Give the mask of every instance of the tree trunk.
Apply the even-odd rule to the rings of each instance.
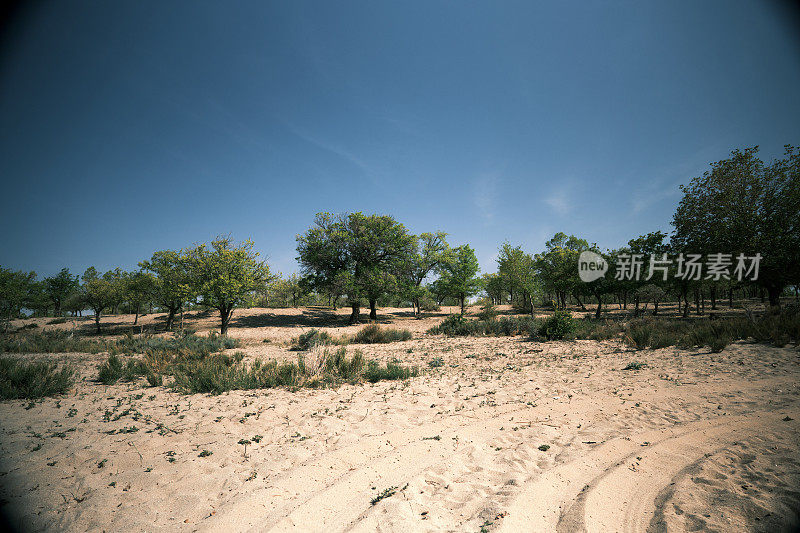
[[[465,313],[465,297],[466,296],[462,295],[460,297],[461,315],[464,315]]]
[[[369,316],[370,320],[377,320],[376,301],[375,299],[370,299],[369,302],[370,308],[370,312]]]
[[[356,303],[351,303],[351,314],[349,320],[350,325],[358,323],[360,319],[360,304]]]
[[[654,299],[654,307],[653,314],[654,316],[658,314],[658,309],[659,301],[656,299]]]
[[[137,302],[135,314],[134,326],[138,324],[138,321],[140,309],[140,304],[138,303]]]
[[[176,311],[178,310],[174,308],[169,308],[168,314],[166,322],[166,330],[168,331],[172,331],[172,328]]]
[[[595,318],[600,318],[602,309],[602,299],[601,295],[597,292],[596,296],[598,303],[598,305],[595,314]]]
[[[100,321],[102,309],[99,310],[95,309],[95,315],[96,333],[100,335],[101,331]]]
[[[586,312],[587,310],[582,302],[576,293],[573,293],[573,296],[577,302],[579,306],[582,311]]]
[[[733,308],[733,289],[731,288],[730,287],[728,291],[729,307],[732,308]]]
[[[780,295],[782,291],[780,287],[770,286],[766,288],[768,292],[769,303],[771,307],[780,308]]]
[[[221,318],[221,335],[227,335],[228,331],[229,323],[232,316],[233,310],[232,308],[230,309],[224,307],[219,310]]]

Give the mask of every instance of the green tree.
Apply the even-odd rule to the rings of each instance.
[[[376,302],[385,294],[398,290],[398,276],[402,275],[404,263],[411,254],[413,247],[413,239],[404,226],[390,216],[380,215],[366,215],[359,212],[335,216],[327,213],[317,213],[313,226],[304,234],[297,237],[298,259],[307,282],[317,290],[327,291],[334,286],[340,286],[351,307],[350,324],[358,322],[362,298],[369,302],[371,319],[377,319]]]
[[[481,280],[477,275],[480,269],[478,261],[472,248],[467,245],[462,245],[454,249],[448,261],[444,263],[440,280],[446,294],[455,298],[460,302],[461,314],[465,314],[466,301],[469,297],[479,292],[481,288]]]
[[[0,267],[0,317],[2,317],[4,331],[7,330],[9,322],[13,319],[19,316],[22,309],[27,303],[31,285],[36,281],[36,272],[29,272],[15,271]]]
[[[406,258],[404,269],[405,288],[404,293],[412,303],[415,316],[420,316],[420,301],[426,293],[423,283],[430,274],[440,271],[452,252],[446,240],[447,233],[441,232],[431,233],[427,232],[415,237],[409,254]]]
[[[82,276],[83,284],[82,288],[83,298],[89,307],[94,313],[96,331],[99,335],[101,331],[100,321],[103,310],[111,304],[116,296],[115,293],[116,289],[114,279],[114,273],[111,271],[100,276],[95,267],[89,267]]]
[[[78,276],[72,276],[67,268],[63,268],[57,275],[50,277],[44,279],[44,288],[47,295],[54,305],[54,314],[60,316],[63,304],[71,295],[79,290],[80,285]]]
[[[537,267],[535,259],[518,246],[514,247],[507,242],[501,246],[498,256],[498,274],[503,283],[504,288],[510,293],[513,304],[515,293],[517,303],[522,310],[529,310],[533,315],[534,309],[534,296],[540,291],[540,281],[537,275]]]
[[[581,294],[591,293],[578,276],[578,259],[582,251],[591,250],[588,242],[573,235],[568,236],[562,232],[558,232],[545,245],[545,251],[535,256],[535,264],[541,280],[543,290],[547,293],[554,296],[557,307],[562,308],[566,307],[568,295],[572,295],[583,309],[585,309],[580,298]]]
[[[138,271],[133,272],[126,276],[125,297],[130,303],[135,313],[134,326],[138,323],[142,305],[148,302],[153,298],[157,281],[154,275],[148,272]]]
[[[222,335],[227,335],[229,325],[234,309],[239,306],[255,291],[259,290],[269,280],[269,269],[266,263],[258,260],[258,253],[253,250],[253,242],[249,240],[237,244],[229,237],[219,237],[208,246],[204,244],[196,247],[188,253],[190,273],[204,305],[218,310],[220,314]]]
[[[183,308],[184,303],[193,296],[193,283],[188,268],[188,258],[183,251],[164,250],[154,252],[150,260],[142,261],[139,265],[141,269],[150,272],[155,275],[154,284],[152,288],[152,297],[157,304],[167,310],[166,329],[171,332],[173,326],[176,313]]]
[[[675,232],[672,243],[675,250],[701,254],[718,253],[732,254],[734,259],[740,254],[750,257],[760,254],[762,258],[756,283],[767,291],[771,306],[780,306],[779,298],[784,287],[800,280],[800,152],[794,147],[787,145],[784,157],[767,166],[757,157],[758,147],[734,150],[729,158],[712,164],[711,169],[681,188],[683,195],[673,219]]]

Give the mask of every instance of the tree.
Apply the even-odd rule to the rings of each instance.
[[[481,290],[481,281],[477,274],[479,270],[479,264],[473,249],[465,244],[454,249],[448,261],[444,264],[440,281],[446,293],[450,296],[457,298],[460,302],[461,314],[464,314],[467,299]]]
[[[156,303],[166,309],[168,313],[166,324],[167,331],[171,331],[176,313],[183,308],[184,303],[192,297],[193,293],[192,281],[187,266],[187,255],[182,251],[165,250],[154,252],[150,260],[142,261],[139,265],[141,269],[152,273],[156,276],[152,290],[152,296]]]
[[[327,213],[317,213],[313,226],[304,234],[297,236],[298,260],[307,282],[317,290],[327,291],[334,286],[341,287],[351,307],[350,324],[359,322],[361,300],[366,299],[370,306],[370,319],[377,319],[376,304],[381,295],[398,290],[398,276],[402,275],[404,261],[410,256],[413,248],[413,239],[404,226],[390,216],[380,215],[365,215],[359,212],[335,216]]]
[[[63,304],[71,295],[79,290],[80,285],[78,276],[72,276],[67,268],[63,268],[57,275],[50,277],[44,279],[44,288],[47,295],[54,305],[54,314],[58,316],[61,312]]]
[[[259,254],[253,250],[253,242],[249,240],[237,244],[229,237],[218,237],[209,247],[203,244],[189,251],[188,256],[189,270],[196,285],[197,292],[202,299],[203,305],[217,309],[220,314],[222,335],[227,335],[230,320],[234,311],[249,295],[263,286],[269,278],[269,270],[267,264],[257,260]]]
[[[794,147],[787,145],[784,159],[780,159],[767,166],[757,157],[758,147],[734,150],[729,158],[712,164],[711,169],[681,188],[683,195],[673,219],[675,232],[672,242],[674,250],[703,254],[718,253],[731,254],[734,259],[740,254],[749,257],[761,254],[758,279],[754,282],[767,291],[771,306],[780,306],[779,297],[784,287],[800,280],[800,152]]]
[[[555,234],[553,238],[546,242],[544,252],[535,256],[535,263],[545,292],[555,296],[557,307],[565,308],[567,295],[572,295],[578,302],[581,307],[585,309],[580,299],[580,294],[588,292],[587,288],[580,279],[578,275],[578,259],[581,252],[590,249],[588,242],[573,235],[567,236],[563,231]]]
[[[482,275],[482,286],[487,296],[492,302],[494,304],[498,305],[502,303],[503,293],[505,290],[505,284],[503,279],[499,273],[486,273]]]
[[[83,283],[82,290],[84,299],[88,306],[93,310],[95,319],[96,331],[99,335],[101,333],[100,318],[103,310],[110,305],[115,297],[114,272],[107,272],[101,277],[94,267],[89,267],[82,276]]]
[[[498,273],[505,289],[512,295],[516,294],[521,309],[534,313],[534,297],[539,291],[540,284],[537,275],[536,263],[533,257],[522,250],[519,246],[515,247],[506,242],[501,246],[498,256]],[[511,299],[513,304],[513,295]]]
[[[36,272],[31,272],[13,271],[0,266],[0,316],[3,320],[3,330],[7,330],[8,325],[11,320],[19,316],[21,310],[26,304],[30,291],[31,284],[36,282]]]
[[[414,237],[410,255],[406,259],[404,271],[404,278],[406,282],[405,293],[412,303],[415,317],[420,315],[420,302],[426,291],[422,284],[431,273],[438,272],[451,254],[451,250],[446,240],[446,233],[442,232],[430,233],[426,232]]]
[[[125,293],[127,299],[135,311],[134,325],[137,324],[141,309],[141,305],[151,300],[155,291],[157,280],[151,273],[140,271],[131,273],[125,277],[126,282]]]

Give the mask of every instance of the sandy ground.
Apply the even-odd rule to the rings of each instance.
[[[185,396],[141,383],[104,386],[92,381],[103,354],[27,355],[68,360],[80,368],[82,379],[69,395],[40,402],[0,402],[0,504],[15,526],[24,530],[115,531],[161,530],[220,531],[794,531],[800,523],[800,354],[796,346],[777,348],[739,342],[716,354],[672,348],[634,352],[616,342],[581,341],[541,343],[518,338],[446,338],[423,333],[442,316],[414,320],[406,310],[381,310],[381,321],[414,331],[412,341],[360,347],[367,357],[419,365],[423,374],[406,382],[384,382],[322,390],[271,390]],[[303,330],[331,323],[325,310],[254,310],[237,311],[230,335],[242,338],[247,358],[297,358],[287,344]],[[216,316],[191,314],[185,321],[200,332],[216,326]],[[105,317],[107,331],[121,335],[134,317]],[[347,309],[342,311],[331,333],[355,332],[357,327],[345,327]],[[157,327],[164,315],[148,315],[141,320],[144,329]],[[647,364],[642,370],[621,370],[633,360]],[[428,361],[442,357],[445,366],[430,369]],[[387,488],[393,494],[372,504]],[[258,436],[246,447],[237,442]],[[71,323],[46,327],[73,328]]]

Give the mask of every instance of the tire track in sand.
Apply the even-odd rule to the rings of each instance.
[[[649,431],[627,438],[618,438],[600,445],[581,459],[557,467],[527,485],[509,507],[508,514],[498,530],[511,532],[524,531],[592,532],[613,531],[646,531],[656,510],[656,500],[680,473],[712,453],[731,445],[738,440],[763,432],[766,428],[779,424],[782,417],[774,413],[761,412],[747,415],[724,417],[685,424],[666,429]],[[795,410],[789,415],[797,418],[800,414]]]

